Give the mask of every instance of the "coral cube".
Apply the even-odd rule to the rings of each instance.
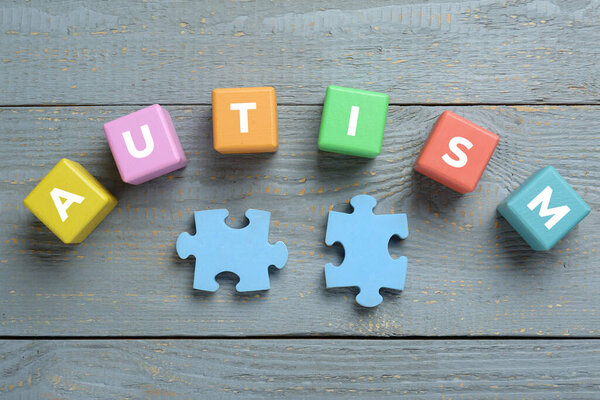
[[[498,136],[459,116],[449,111],[445,111],[439,118],[431,132],[414,166],[416,171],[431,178],[440,183],[462,194],[474,191],[499,141]]]

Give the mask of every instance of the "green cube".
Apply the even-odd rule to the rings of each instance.
[[[335,86],[328,86],[326,94],[323,110],[318,143],[319,149],[325,151],[369,158],[375,158],[381,151],[382,143],[389,100],[389,95],[381,93]]]

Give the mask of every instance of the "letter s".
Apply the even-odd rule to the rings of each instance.
[[[449,142],[449,149],[454,155],[458,157],[458,161],[449,156],[447,153],[442,156],[443,161],[449,165],[455,168],[459,168],[463,167],[467,164],[468,158],[466,154],[457,146],[462,144],[468,151],[474,146],[468,139],[461,137],[457,136],[452,138]]]

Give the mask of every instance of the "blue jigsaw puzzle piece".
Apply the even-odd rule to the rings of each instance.
[[[326,288],[347,287],[353,286],[361,289],[355,300],[364,307],[372,307],[381,303],[383,297],[378,293],[381,288],[403,290],[407,271],[407,258],[403,256],[397,259],[391,259],[388,248],[389,241],[394,235],[404,239],[408,236],[407,214],[374,215],[373,210],[377,202],[373,197],[366,195],[359,195],[352,198],[350,202],[355,210],[350,214],[333,211],[329,212],[326,236],[326,245],[332,245],[337,242],[341,243],[345,251],[345,256],[341,265],[335,266],[329,262],[325,267]]]
[[[240,278],[235,290],[240,292],[266,290],[270,288],[268,268],[271,264],[280,269],[287,263],[287,246],[281,241],[271,245],[268,240],[270,213],[266,211],[248,209],[245,214],[249,221],[249,225],[241,229],[230,228],[225,222],[229,212],[225,209],[198,211],[194,213],[196,229],[196,234],[192,236],[187,233],[180,234],[177,240],[176,249],[179,257],[184,259],[192,255],[196,257],[196,262],[193,285],[194,289],[215,292],[219,286],[215,279],[216,275],[222,272],[228,271],[236,274]]]

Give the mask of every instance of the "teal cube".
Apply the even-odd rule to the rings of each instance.
[[[318,144],[319,150],[369,158],[375,158],[381,151],[389,100],[388,94],[335,86],[328,86],[323,108]]]
[[[507,220],[534,250],[549,250],[590,212],[590,208],[557,171],[551,165],[538,171],[522,183],[520,187],[501,202],[497,209],[500,214]]]

